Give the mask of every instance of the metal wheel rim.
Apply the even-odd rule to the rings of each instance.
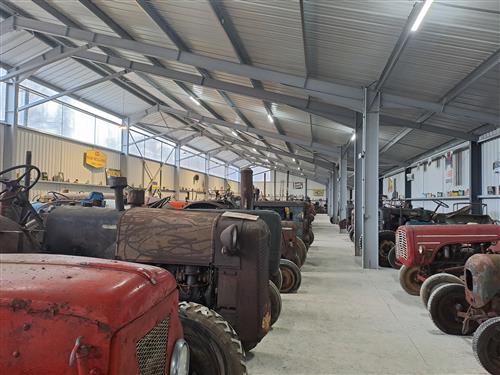
[[[280,291],[283,292],[288,292],[293,289],[294,284],[295,286],[296,278],[293,272],[290,268],[286,267],[281,267],[281,269],[283,277],[282,287]]]

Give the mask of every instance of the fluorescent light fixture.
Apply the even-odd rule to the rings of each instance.
[[[296,159],[294,158],[292,158],[293,162],[296,162]]]
[[[351,141],[354,141],[356,138],[356,133],[353,133],[351,137]]]
[[[424,18],[428,11],[430,7],[434,0],[425,0],[425,2],[413,25],[411,29],[412,33],[413,32],[417,31]]]
[[[253,151],[257,153],[257,150],[254,148],[253,147]]]
[[[198,105],[200,105],[200,103],[197,99],[192,96],[189,96],[189,97],[192,101]]]
[[[300,172],[301,168],[300,167],[297,168]]]
[[[269,114],[267,115],[270,122],[273,123],[274,123],[274,121],[273,117]]]
[[[233,129],[232,133],[234,136],[238,136],[238,135]]]

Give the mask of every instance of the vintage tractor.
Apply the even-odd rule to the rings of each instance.
[[[500,237],[500,226],[493,224],[458,224],[456,225],[408,225],[399,227],[396,234],[396,247],[397,259],[402,265],[399,274],[399,280],[403,289],[410,294],[419,295],[422,283],[430,276],[442,272],[460,276],[463,271],[463,267],[468,258],[475,254],[489,252],[491,244],[496,242]]]
[[[0,216],[0,252],[5,253],[39,252],[40,242],[43,250],[54,253],[61,253],[112,259],[128,259],[140,263],[158,264],[171,271],[175,278],[184,301],[179,305],[187,342],[191,348],[191,364],[197,374],[246,374],[245,357],[240,341],[229,323],[221,315],[194,301],[210,304],[239,327],[239,333],[246,342],[247,349],[253,346],[269,331],[270,312],[267,284],[267,258],[267,227],[254,218],[234,220],[220,216],[206,217],[187,212],[166,218],[167,210],[144,208],[121,211],[104,208],[91,208],[63,206],[49,208],[50,213],[42,213],[43,221],[33,209],[30,219],[26,225],[20,225],[9,218]],[[8,187],[0,195],[0,202],[5,203],[4,198],[7,193],[9,206],[2,205],[2,209],[10,213],[22,210],[29,203],[26,198],[27,187],[34,186],[36,179],[31,185],[23,185],[20,180],[1,181]],[[251,251],[246,244],[252,235],[262,239],[262,243],[253,240]],[[123,209],[122,203],[118,198],[116,207]],[[116,196],[121,197],[122,190],[118,188]],[[21,166],[32,170],[37,168],[29,166]]]
[[[297,235],[304,243],[308,250],[314,239],[314,234],[312,230],[312,222],[311,217],[313,217],[308,208],[310,203],[299,201],[256,201],[253,208],[257,209],[272,210],[280,214],[281,219],[287,221],[293,221],[297,227]]]
[[[4,374],[47,374],[51,373],[66,374],[189,374],[189,348],[184,338],[178,311],[178,294],[174,277],[160,268],[129,263],[86,258],[40,254],[3,254],[0,269],[2,280],[0,284],[0,372]]]
[[[275,211],[267,210],[231,210],[234,212],[240,212],[259,216],[263,220],[264,220],[270,229],[271,235],[271,241],[269,261],[270,280],[276,285],[281,293],[295,293],[300,288],[301,280],[300,268],[305,261],[307,250],[301,239],[296,236],[296,225],[291,221],[282,221],[279,216]],[[231,208],[217,201],[199,201],[197,202],[192,202],[184,208],[187,209],[212,209],[227,210]],[[276,319],[273,317],[273,324]]]

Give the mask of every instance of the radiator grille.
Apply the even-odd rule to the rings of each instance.
[[[406,231],[402,230],[398,230],[396,236],[396,254],[397,258],[408,259],[408,251],[407,246]]]
[[[136,352],[138,361],[139,373],[141,375],[161,375],[165,374],[166,361],[169,323],[169,316],[160,322],[149,332],[136,343]]]

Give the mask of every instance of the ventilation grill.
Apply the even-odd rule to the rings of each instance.
[[[168,337],[169,317],[167,317],[160,322],[142,338],[136,343],[136,351],[138,362],[140,375],[164,375],[165,373]]]
[[[402,230],[398,230],[397,232],[396,239],[396,252],[397,258],[408,259],[407,241],[406,236],[406,231]]]

